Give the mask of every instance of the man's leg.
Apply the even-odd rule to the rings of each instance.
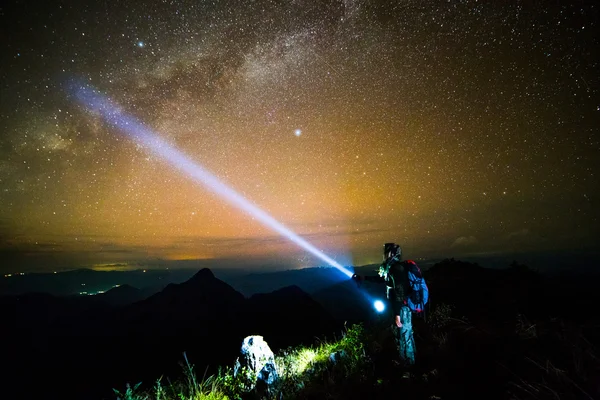
[[[400,311],[400,319],[403,327],[397,329],[397,334],[396,336],[399,353],[401,361],[405,363],[405,365],[415,365],[415,356],[416,350],[413,333],[412,322],[412,314],[410,310],[407,306],[403,306]]]

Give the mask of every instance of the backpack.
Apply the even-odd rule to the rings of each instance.
[[[408,292],[406,298],[406,303],[413,313],[422,313],[428,301],[429,293],[427,285],[421,271],[415,262],[411,260],[408,260],[402,263],[408,275]]]

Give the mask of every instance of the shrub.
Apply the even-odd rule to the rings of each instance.
[[[427,322],[430,327],[436,330],[443,328],[449,324],[452,319],[452,314],[454,306],[443,303],[435,305],[431,311],[428,317]]]

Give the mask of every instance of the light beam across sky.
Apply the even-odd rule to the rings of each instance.
[[[238,214],[226,202],[157,158],[64,95],[61,86],[71,76],[95,87],[171,145],[191,164],[197,163],[301,237],[347,266],[378,263],[383,242],[399,242],[410,259],[493,258],[500,266],[537,259],[541,268],[556,264],[557,254],[597,253],[600,230],[600,174],[598,46],[598,10],[594,2],[525,2],[332,0],[312,2],[234,1],[118,2],[107,9],[104,3],[69,0],[61,7],[31,7],[20,1],[2,11],[3,38],[0,90],[0,273],[66,270],[101,266],[157,268],[182,262],[205,263],[212,268],[306,268],[322,261],[272,230]]]
[[[70,87],[79,102],[90,111],[97,113],[109,124],[126,134],[138,144],[161,158],[196,182],[203,185],[232,205],[240,209],[270,228],[312,254],[329,265],[336,268],[349,278],[353,276],[352,272],[321,251],[278,221],[227,185],[221,181],[213,174],[192,160],[183,153],[170,145],[135,118],[122,112],[119,106],[113,103],[110,99],[91,87],[83,84],[72,83]]]

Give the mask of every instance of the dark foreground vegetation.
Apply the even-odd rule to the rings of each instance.
[[[344,329],[340,336],[318,341],[313,346],[299,346],[278,350],[275,361],[281,378],[269,394],[245,393],[243,379],[233,377],[231,369],[226,367],[218,373],[197,381],[191,364],[184,364],[185,378],[171,385],[142,386],[128,392],[132,399],[237,399],[242,398],[339,399],[389,398],[426,399],[456,399],[465,397],[495,399],[595,399],[600,397],[600,361],[597,350],[600,322],[593,308],[598,299],[591,276],[585,277],[569,274],[547,280],[525,266],[514,263],[507,270],[496,271],[484,269],[476,265],[450,259],[436,265],[426,273],[434,299],[426,316],[413,320],[418,351],[418,364],[410,370],[399,365],[389,317],[385,315]],[[343,354],[339,361],[333,362],[331,354]],[[125,391],[116,397],[126,398]]]
[[[462,319],[451,317],[451,307],[440,303],[428,321],[417,324],[421,332],[416,341],[421,350],[419,363],[414,369],[408,370],[398,365],[390,329],[384,324],[377,324],[366,328],[361,325],[354,325],[344,332],[340,340],[325,341],[313,346],[292,348],[280,351],[275,358],[281,378],[268,395],[242,391],[247,380],[233,377],[231,369],[226,369],[213,376],[199,378],[191,364],[183,364],[183,377],[174,383],[159,379],[153,385],[126,387],[123,391],[115,390],[115,397],[121,399],[255,399],[259,398],[318,399],[352,399],[395,398],[400,395],[408,399],[456,399],[474,396],[491,399],[596,399],[600,394],[599,380],[600,365],[591,343],[582,336],[578,327],[561,320],[555,320],[534,324],[519,315],[514,322],[512,334],[506,331],[501,335],[484,330]],[[332,362],[331,355],[341,352],[345,355],[337,362]]]
[[[2,369],[11,368],[7,376],[8,398],[119,399],[216,399],[255,398],[259,395],[242,391],[245,382],[233,377],[231,367],[245,335],[261,334],[275,352],[277,369],[281,377],[267,397],[328,399],[365,398],[449,399],[470,397],[500,399],[600,399],[600,362],[597,347],[600,342],[600,318],[595,306],[600,303],[597,276],[572,273],[548,278],[516,263],[503,270],[493,270],[451,259],[437,264],[425,272],[432,298],[425,318],[414,318],[418,365],[408,371],[397,363],[389,315],[376,315],[359,292],[382,293],[384,288],[377,286],[358,288],[351,282],[343,282],[309,296],[296,286],[246,299],[205,269],[182,285],[172,285],[145,300],[118,307],[92,303],[62,304],[67,300],[39,295],[0,299],[1,310],[14,325],[9,325]],[[36,310],[35,318],[26,317]]]

